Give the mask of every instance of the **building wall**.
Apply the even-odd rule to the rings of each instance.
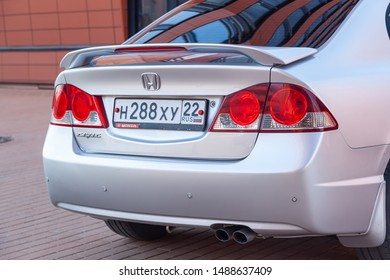
[[[0,0],[0,83],[33,83],[52,84],[55,78],[61,70],[58,65],[63,55],[72,49],[83,46],[98,45],[119,44],[127,39],[127,0],[4,0]]]

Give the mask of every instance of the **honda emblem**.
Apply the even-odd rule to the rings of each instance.
[[[150,91],[156,91],[160,89],[161,85],[161,81],[159,75],[155,73],[144,73],[141,75],[144,89]]]

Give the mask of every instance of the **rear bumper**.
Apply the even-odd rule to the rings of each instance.
[[[383,178],[379,160],[387,148],[383,146],[360,149],[350,149],[338,131],[323,133],[285,134],[261,134],[253,151],[247,158],[237,161],[210,161],[88,154],[82,152],[74,141],[72,129],[66,127],[50,126],[43,151],[44,168],[50,197],[55,206],[104,219],[114,219],[148,223],[186,226],[211,227],[218,224],[238,224],[248,226],[259,234],[266,236],[341,235],[346,236],[367,233],[376,207]]]

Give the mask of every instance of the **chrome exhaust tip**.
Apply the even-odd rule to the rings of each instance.
[[[215,235],[218,240],[224,242],[226,242],[232,239],[232,234],[240,228],[240,226],[224,226],[226,227],[222,227],[215,230]]]
[[[241,244],[246,244],[253,240],[257,237],[257,233],[248,227],[241,227],[241,228],[233,232],[232,238],[238,243]]]

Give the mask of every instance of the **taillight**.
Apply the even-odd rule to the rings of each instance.
[[[72,113],[75,119],[80,122],[83,122],[87,120],[94,108],[94,105],[92,97],[88,94],[83,92],[79,90],[76,92],[78,93],[73,96],[72,105]]]
[[[230,95],[226,97],[211,128],[211,131],[234,131],[243,132],[258,131],[260,126],[261,113],[265,104],[266,96],[269,84],[261,84],[243,90]]]
[[[239,125],[244,127],[250,125],[257,120],[260,114],[260,103],[256,94],[257,93],[247,90],[249,91],[244,91],[240,92],[232,97],[229,103],[231,115],[232,120]]]
[[[306,97],[302,92],[297,90],[290,87],[285,87],[287,88],[282,88],[276,91],[270,98],[269,106],[270,114],[275,121],[281,124],[289,126],[293,125],[297,123],[303,119],[307,112],[308,107],[308,103]]]
[[[68,103],[66,94],[64,93],[64,89],[63,85],[59,85],[61,86],[57,86],[54,94],[52,108],[53,117],[59,120],[63,119],[67,111]]]
[[[298,85],[279,83],[266,83],[254,86],[232,94],[226,97],[214,121],[210,131],[219,132],[233,131],[240,132],[298,132],[321,131],[337,129],[338,125],[329,111],[318,98],[308,90]]]
[[[260,130],[263,132],[307,132],[333,130],[338,128],[337,123],[329,111],[321,101],[312,93],[308,90],[300,86],[292,84],[276,83],[272,83],[269,89],[266,106],[265,106]]]
[[[74,86],[66,84],[67,85],[59,85],[56,87],[53,99],[51,123],[57,125],[87,127],[108,127],[108,122],[104,110],[103,104],[101,97],[93,96]]]

